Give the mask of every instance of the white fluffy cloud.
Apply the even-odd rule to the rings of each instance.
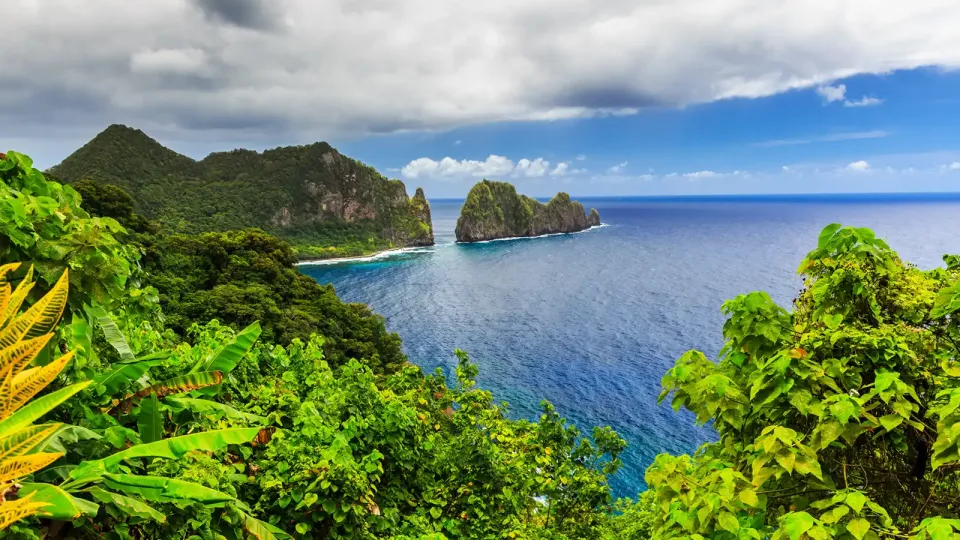
[[[186,140],[242,131],[275,141],[281,133],[312,138],[416,129],[442,129],[483,122],[569,118],[603,114],[627,114],[651,106],[677,106],[735,97],[760,97],[792,89],[828,85],[842,77],[930,65],[960,68],[960,13],[955,0],[927,0],[920,2],[853,0],[839,4],[834,0],[716,0],[705,10],[701,0],[661,2],[566,0],[485,0],[402,0],[271,0],[178,0],[77,2],[66,0],[6,0],[4,7],[17,18],[0,35],[0,48],[7,60],[0,76],[0,119],[6,130],[51,135],[81,133],[85,136],[114,120],[133,124],[161,137],[160,129]]]
[[[569,171],[569,166],[566,162],[562,162],[557,164],[555,168],[550,174],[553,176],[561,176],[566,175]]]
[[[851,100],[846,98],[846,85],[840,84],[833,86],[828,85],[817,87],[816,92],[821,95],[826,103],[831,103],[837,101],[842,102],[845,107],[861,107],[874,106],[883,103],[882,99],[877,98],[870,96],[864,96],[857,100]]]
[[[699,171],[690,173],[683,174],[687,178],[696,179],[711,178],[719,176],[716,172],[708,170]]]
[[[870,169],[870,166],[868,162],[863,160],[859,160],[861,161],[856,161],[848,164],[846,168],[850,170],[857,171],[866,171]]]
[[[878,98],[867,96],[865,96],[858,100],[852,101],[848,100],[844,102],[844,106],[849,107],[865,107],[878,105],[884,102],[883,100]]]
[[[845,99],[846,87],[842,84],[834,86],[822,86],[817,88],[816,92],[823,97],[824,101],[828,103],[836,101],[841,101]]]
[[[512,174],[516,167],[513,161],[505,157],[491,154],[485,161],[469,160],[456,160],[448,156],[438,161],[424,157],[413,160],[401,169],[401,174],[408,179],[430,178],[440,178],[444,177],[453,178],[461,178],[466,176],[481,177],[494,177]]]
[[[445,157],[438,161],[425,157],[415,159],[399,170],[404,178],[412,180],[427,179],[441,179],[458,180],[484,178],[495,180],[499,178],[537,178],[545,176],[564,176],[580,174],[587,171],[580,169],[571,169],[568,162],[557,163],[551,170],[551,163],[543,158],[528,159],[524,158],[516,162],[504,156],[491,155],[485,160],[459,160],[449,157]]]
[[[950,170],[960,170],[960,162],[952,162],[946,167]]]
[[[203,51],[195,48],[169,49],[145,50],[132,54],[130,61],[130,70],[135,73],[197,73],[205,67],[205,55]]]
[[[625,161],[606,169],[608,174],[618,174],[622,173],[627,166],[629,162]]]

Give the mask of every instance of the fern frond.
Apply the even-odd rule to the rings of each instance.
[[[0,393],[0,419],[5,419],[56,378],[73,356],[73,352],[71,351],[45,366],[29,369],[11,378],[8,372]]]
[[[6,501],[0,502],[0,530],[4,529],[16,522],[27,517],[37,514],[39,510],[49,505],[49,503],[41,502],[32,500],[34,493],[25,497],[11,501]]]
[[[0,348],[6,348],[14,344],[21,339],[37,337],[45,334],[53,328],[59,320],[65,306],[69,286],[68,273],[66,270],[53,288],[25,312],[14,319],[0,331]]]
[[[43,336],[29,340],[19,342],[13,346],[0,350],[0,373],[6,373],[8,367],[12,367],[10,371],[12,376],[16,376],[28,365],[29,365],[53,336],[53,334],[47,334]]]
[[[25,278],[11,294],[8,301],[0,315],[0,321],[6,322],[12,319],[19,311],[23,303],[34,286],[36,282],[29,281]]]
[[[9,264],[0,265],[0,283],[7,281],[6,276],[9,273],[17,270],[21,266],[20,262],[7,263]]]
[[[62,424],[46,424],[28,427],[0,440],[0,462],[7,459],[27,454],[41,442],[54,433]]]
[[[39,453],[9,458],[0,461],[0,483],[12,481],[42,469],[63,456],[63,453]]]
[[[25,315],[34,314],[35,322],[29,329],[24,337],[28,339],[38,337],[52,331],[58,323],[67,303],[69,284],[68,270],[65,269],[58,281],[42,299],[28,309]]]

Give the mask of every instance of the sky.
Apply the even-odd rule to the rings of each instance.
[[[105,0],[3,0],[17,20],[0,34],[4,66],[0,73],[0,147],[28,153],[40,167],[53,166],[112,122],[139,128],[169,147],[195,158],[238,147],[261,149],[323,140],[412,188],[422,185],[429,198],[461,197],[481,178],[511,181],[521,192],[544,197],[561,190],[579,196],[777,193],[960,191],[960,5],[954,0],[522,0]]]

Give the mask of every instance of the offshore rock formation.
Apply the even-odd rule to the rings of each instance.
[[[536,236],[545,234],[578,232],[600,224],[600,214],[593,208],[587,216],[581,203],[571,200],[568,194],[561,192],[545,204],[527,196],[518,194],[514,186],[508,183],[483,180],[471,189],[463,206],[456,228],[457,242],[475,242],[503,238]]]
[[[48,172],[64,184],[88,179],[100,184],[115,185],[128,192],[135,200],[138,212],[159,222],[170,232],[198,233],[249,228],[259,228],[287,239],[295,245],[328,246],[355,245],[355,249],[370,251],[392,247],[433,245],[433,233],[429,206],[421,188],[410,198],[402,181],[387,179],[371,167],[343,155],[324,141],[302,146],[281,147],[261,152],[243,149],[212,153],[199,162],[165,147],[140,130],[121,125],[111,125]]]

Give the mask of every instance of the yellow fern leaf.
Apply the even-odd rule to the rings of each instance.
[[[71,351],[43,367],[30,368],[11,378],[9,372],[0,391],[0,420],[5,419],[56,378],[73,356],[73,352]]]
[[[40,443],[55,432],[62,424],[46,424],[44,425],[30,426],[0,440],[0,461],[10,458],[25,455]]]
[[[63,274],[53,288],[25,312],[16,318],[0,331],[0,348],[5,348],[13,345],[21,339],[37,337],[46,333],[53,328],[59,320],[65,306],[69,284],[67,270]]]
[[[39,510],[51,504],[46,502],[33,501],[32,499],[36,492],[34,492],[25,497],[10,501],[3,501],[0,505],[0,530],[5,529],[15,522],[39,513]]]
[[[0,320],[5,322],[11,320],[19,311],[27,296],[34,286],[35,282],[29,281],[25,278],[17,287],[13,292],[4,308],[3,312],[0,312]]]
[[[69,283],[68,270],[65,270],[57,282],[41,301],[39,301],[28,309],[25,315],[34,314],[35,322],[29,329],[24,337],[28,339],[38,337],[51,331],[55,328],[61,317],[67,302]]]
[[[21,341],[10,347],[0,350],[0,373],[6,373],[8,366],[12,366],[10,373],[14,376],[18,374],[27,366],[31,363],[36,356],[51,339],[54,334],[48,334],[27,341]]]
[[[8,305],[10,298],[12,289],[9,283],[2,283],[0,286],[0,313],[6,313],[6,306]],[[6,321],[0,319],[0,327],[5,326]]]
[[[2,265],[0,265],[0,282],[4,282],[8,280],[6,280],[6,275],[11,272],[15,271],[21,266],[21,262],[15,262]]]
[[[12,481],[42,469],[60,458],[64,454],[60,453],[38,453],[4,459],[0,463],[0,483]]]

